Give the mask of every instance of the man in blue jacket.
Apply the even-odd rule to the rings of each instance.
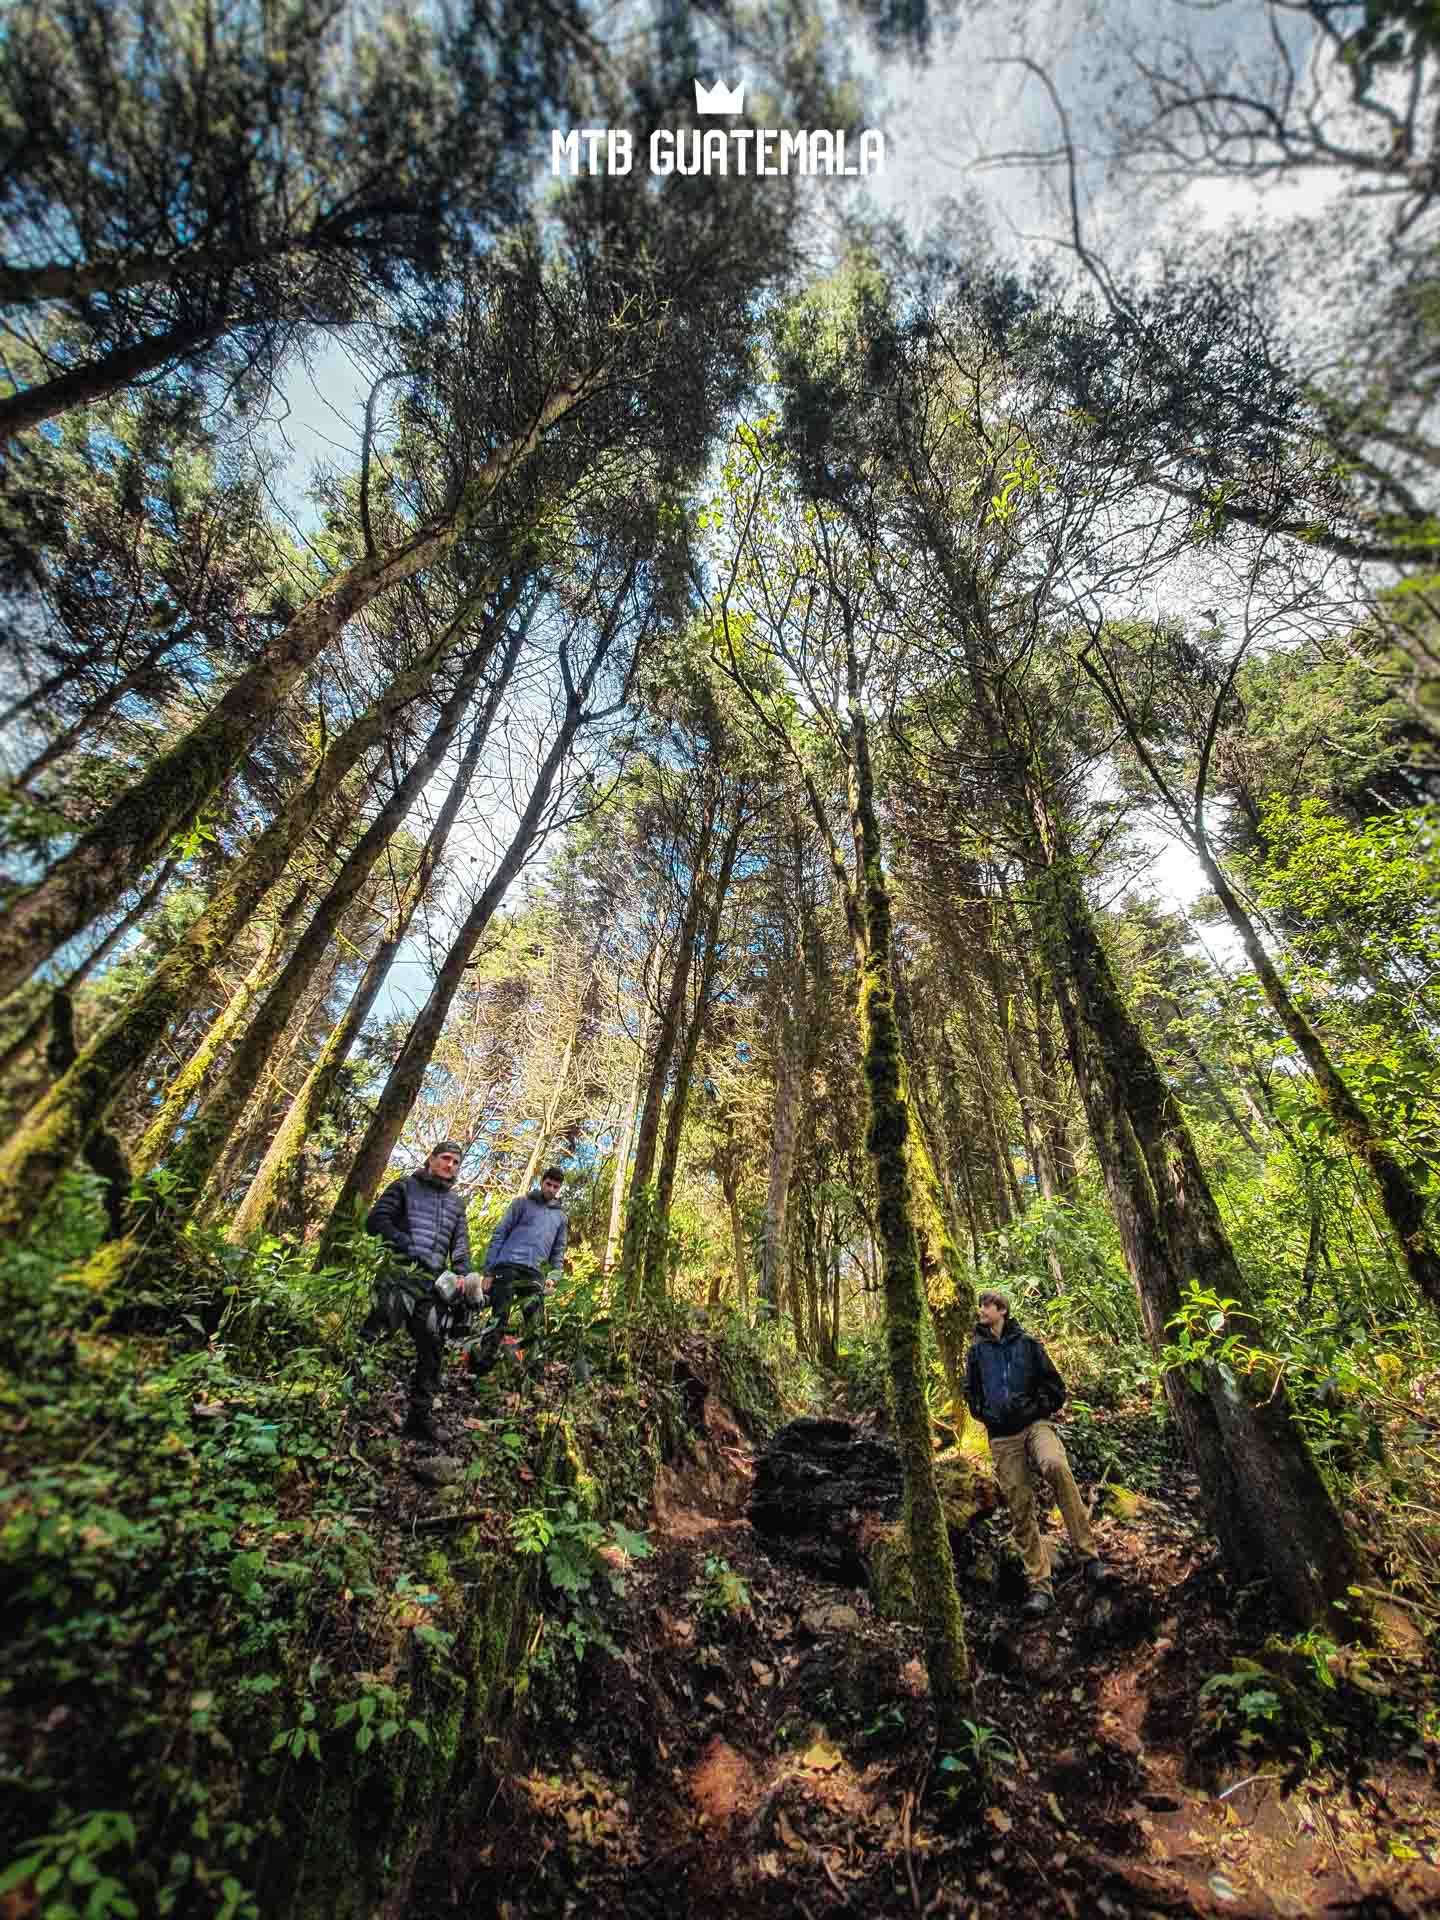
[[[453,1190],[464,1149],[444,1140],[434,1148],[421,1169],[387,1187],[366,1218],[366,1229],[385,1241],[398,1256],[380,1278],[378,1303],[362,1331],[371,1338],[407,1325],[415,1343],[416,1364],[404,1434],[437,1446],[441,1438],[431,1414],[440,1382],[446,1325],[467,1299],[477,1301],[480,1287],[474,1276],[464,1202]],[[460,1284],[453,1300],[436,1287],[438,1277],[452,1272]]]
[[[496,1227],[484,1259],[491,1315],[473,1360],[476,1373],[485,1373],[493,1365],[508,1327],[512,1301],[521,1308],[526,1347],[533,1343],[534,1323],[542,1309],[545,1293],[554,1282],[545,1278],[544,1270],[558,1271],[563,1267],[568,1225],[559,1201],[564,1176],[559,1167],[545,1168],[539,1188],[512,1201]]]
[[[989,1289],[979,1295],[977,1327],[967,1360],[966,1397],[971,1414],[986,1426],[997,1484],[1010,1512],[1016,1544],[1032,1586],[1021,1611],[1032,1617],[1046,1614],[1054,1603],[1049,1555],[1039,1530],[1030,1472],[1032,1468],[1048,1482],[1087,1578],[1103,1579],[1104,1568],[1061,1441],[1051,1421],[1064,1402],[1067,1389],[1040,1341],[1024,1332],[1011,1315],[1006,1295]]]

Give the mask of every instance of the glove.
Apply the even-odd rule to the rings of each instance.
[[[460,1277],[448,1269],[438,1275],[433,1282],[433,1293],[447,1305],[453,1304],[460,1295],[462,1288]]]

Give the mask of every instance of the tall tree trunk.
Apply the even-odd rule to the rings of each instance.
[[[473,649],[422,750],[346,858],[252,1021],[233,1049],[222,1075],[172,1158],[181,1186],[199,1187],[201,1173],[218,1155],[315,971],[331,951],[337,928],[354,904],[379,859],[446,755],[485,671],[500,644],[498,634],[522,588],[518,578],[514,580],[488,624],[485,640]],[[508,638],[493,698],[487,701],[487,720],[507,687],[524,642],[524,625]]]
[[[812,1029],[806,1018],[807,1002],[812,1002],[809,930],[802,925],[794,936],[787,916],[785,964],[780,972],[775,1037],[776,1079],[757,1288],[757,1311],[778,1311],[782,1293],[787,1244],[786,1218],[796,1147],[801,1085],[809,1086],[808,1041]],[[798,820],[792,817],[790,837],[791,870],[796,912],[802,911],[803,841]],[[800,1028],[807,1033],[807,1067],[800,1067]]]
[[[732,1256],[736,1281],[736,1307],[743,1314],[748,1313],[748,1267],[745,1232],[739,1197],[739,1169],[731,1158],[722,1174],[722,1191],[726,1204],[731,1237]]]
[[[962,1432],[966,1415],[963,1381],[966,1351],[976,1312],[974,1280],[958,1244],[956,1213],[949,1184],[944,1177],[943,1122],[940,1115],[932,1113],[925,1097],[928,1061],[921,1059],[911,1005],[896,955],[895,961],[896,1011],[902,1042],[902,1083],[910,1119],[906,1145],[911,1175],[911,1201],[924,1289],[951,1398],[953,1417]]]
[[[606,1240],[601,1273],[606,1276],[611,1272],[620,1239],[626,1179],[639,1102],[640,1086],[646,1052],[649,1021],[652,972],[658,957],[658,949],[653,946],[648,950],[642,973],[640,1006],[635,1059],[621,1132],[616,1144],[615,1167]]]
[[[225,785],[280,706],[323,650],[337,642],[348,622],[385,592],[443,558],[512,470],[528,458],[548,430],[588,396],[594,380],[590,376],[556,389],[527,433],[498,450],[474,475],[458,507],[384,550],[356,561],[312,598],[182,741],[152,764],[47,874],[8,902],[0,926],[0,994],[9,991],[106,908],[175,835],[186,828]],[[489,579],[492,589],[507,568],[501,563]]]
[[[543,834],[543,822],[556,780],[586,716],[586,703],[618,631],[620,611],[633,577],[632,568],[581,678],[568,687],[564,719],[544,759],[506,852],[458,931],[423,1008],[412,1025],[380,1097],[377,1107],[327,1224],[315,1262],[320,1266],[367,1206],[385,1171],[414,1104],[470,958],[494,915]]]
[[[1427,1215],[1424,1192],[1393,1153],[1335,1065],[1320,1034],[1294,1000],[1264,946],[1257,929],[1212,852],[1205,822],[1205,792],[1209,758],[1229,679],[1213,708],[1210,730],[1203,747],[1189,816],[1135,723],[1120,688],[1091,657],[1088,647],[1080,662],[1118,718],[1153,783],[1185,831],[1209,883],[1241,941],[1266,998],[1311,1071],[1321,1101],[1348,1148],[1369,1171],[1412,1282],[1432,1307],[1440,1311],[1440,1251]],[[1243,647],[1231,667],[1232,676],[1244,653]]]
[[[105,1113],[143,1063],[175,1017],[188,1008],[207,976],[282,872],[317,816],[330,802],[357,761],[376,744],[397,712],[424,689],[454,635],[449,629],[327,748],[310,780],[293,793],[239,861],[225,874],[206,908],[127,1005],[120,1010],[34,1108],[0,1153],[0,1234],[20,1234],[38,1202],[103,1120]]]
[[[903,1081],[903,1049],[896,1015],[892,971],[892,923],[854,639],[847,622],[847,717],[852,779],[851,808],[863,885],[859,906],[865,942],[858,1011],[869,1119],[866,1143],[875,1178],[887,1315],[887,1340],[895,1432],[902,1464],[912,1581],[919,1614],[940,1747],[958,1740],[969,1699],[968,1661],[947,1524],[934,1473],[932,1431],[926,1398],[922,1337],[925,1295],[912,1210],[912,1176],[906,1146],[911,1123]]]
[[[247,1190],[257,1168],[294,1101],[288,1087],[304,1082],[303,1060],[326,1024],[325,1010],[346,962],[347,944],[336,943],[316,977],[311,979],[304,999],[274,1056],[264,1063],[251,1100],[228,1137],[225,1154],[228,1171],[222,1180],[218,1161],[203,1169],[204,1176],[198,1210],[202,1217],[216,1222],[230,1208],[235,1184],[244,1177]]]
[[[309,1072],[265,1154],[230,1230],[232,1240],[269,1229],[305,1144],[334,1092],[341,1071],[372,1009],[417,910],[438,869],[450,833],[472,783],[506,679],[501,676],[471,734],[458,769],[426,841],[414,873],[407,880],[346,1009]]]
[[[298,886],[281,912],[275,918],[268,943],[217,1014],[190,1055],[165,1089],[160,1109],[131,1153],[132,1174],[142,1177],[161,1160],[185,1114],[205,1086],[218,1059],[243,1022],[248,1011],[274,965],[290,925],[305,903],[305,889]],[[244,1091],[247,1100],[256,1082],[252,1078]],[[197,1177],[194,1182],[197,1192],[201,1180]]]
[[[1169,1340],[1167,1329],[1191,1283],[1247,1305],[1248,1289],[1221,1221],[1183,1115],[1118,989],[1068,847],[1037,801],[1034,820],[1044,863],[1035,874],[1037,934],[1053,979],[1091,1132],[1152,1347],[1157,1351]],[[1356,1575],[1350,1538],[1292,1417],[1282,1381],[1249,1382],[1212,1363],[1202,1367],[1203,1386],[1197,1392],[1179,1369],[1166,1371],[1166,1393],[1201,1483],[1223,1553],[1241,1578],[1269,1576],[1286,1611],[1305,1627],[1327,1617]]]
[[[786,1214],[796,1148],[799,1108],[799,1077],[795,1057],[795,1026],[787,1011],[777,1040],[776,1083],[767,1174],[766,1200],[762,1229],[760,1269],[757,1287],[757,1306],[777,1310],[781,1294],[786,1244]]]
[[[691,874],[691,886],[680,925],[670,981],[657,1024],[652,1061],[636,1139],[635,1156],[621,1257],[628,1305],[638,1303],[643,1274],[647,1219],[654,1199],[649,1187],[658,1143],[662,1105],[682,1019],[705,896],[704,880],[716,822],[717,798],[712,787],[707,792]]]
[[[654,1300],[663,1300],[667,1291],[665,1247],[672,1194],[694,1069],[707,1022],[718,957],[718,936],[746,817],[743,790],[735,795],[735,816],[722,849],[720,868],[713,884],[704,928],[701,967],[693,1015],[688,1022],[677,1065],[657,1178],[649,1232],[646,1245],[643,1290]]]
[[[201,327],[178,325],[122,348],[117,348],[79,366],[0,399],[0,446],[66,411],[97,402],[147,376],[194,356],[221,336],[225,329],[220,326]]]

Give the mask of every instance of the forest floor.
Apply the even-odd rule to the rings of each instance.
[[[1056,1611],[1027,1628],[1003,1512],[981,1520],[958,1555],[963,1604],[976,1675],[974,1751],[934,1764],[918,1633],[879,1617],[865,1593],[823,1584],[769,1554],[745,1518],[755,1455],[728,1412],[707,1394],[689,1460],[662,1471],[649,1529],[651,1555],[627,1567],[625,1599],[609,1616],[610,1650],[591,1643],[566,1689],[532,1695],[495,1763],[479,1815],[450,1828],[416,1877],[408,1919],[545,1920],[573,1915],[735,1920],[735,1916],[1067,1916],[1409,1916],[1440,1911],[1440,1805],[1433,1743],[1404,1754],[1373,1741],[1376,1695],[1423,1673],[1427,1644],[1401,1607],[1386,1609],[1386,1645],[1352,1668],[1331,1656],[1320,1695],[1326,1714],[1306,1720],[1305,1669],[1325,1662],[1302,1652],[1247,1680],[1244,1663],[1267,1638],[1261,1597],[1227,1589],[1188,1487],[1179,1475],[1154,1498],[1128,1497],[1097,1528],[1113,1577],[1097,1590],[1057,1558]],[[1235,1745],[1244,1690],[1251,1715],[1276,1722],[1270,1744]],[[1345,1731],[1357,1715],[1371,1729],[1368,1746]],[[1199,1689],[1217,1673],[1234,1677],[1205,1696]]]

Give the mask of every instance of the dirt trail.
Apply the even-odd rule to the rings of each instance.
[[[1036,1629],[1017,1631],[1002,1514],[981,1523],[961,1556],[961,1581],[977,1672],[976,1723],[1008,1736],[1019,1757],[980,1797],[944,1797],[951,1771],[928,1777],[927,1692],[915,1633],[879,1618],[865,1594],[823,1584],[768,1556],[745,1518],[754,1457],[726,1413],[707,1397],[690,1462],[661,1476],[650,1535],[654,1556],[632,1566],[612,1652],[588,1651],[568,1711],[521,1725],[479,1827],[450,1835],[418,1879],[409,1919],[548,1920],[565,1916],[732,1920],[739,1916],[1067,1916],[1225,1915],[1241,1920],[1321,1914],[1379,1916],[1440,1913],[1440,1809],[1426,1768],[1393,1766],[1345,1789],[1312,1784],[1287,1796],[1274,1763],[1207,1777],[1191,1745],[1199,1679],[1227,1665],[1234,1629],[1200,1528],[1175,1502],[1138,1502],[1100,1528],[1116,1580],[1098,1592],[1060,1570],[1055,1613]]]

